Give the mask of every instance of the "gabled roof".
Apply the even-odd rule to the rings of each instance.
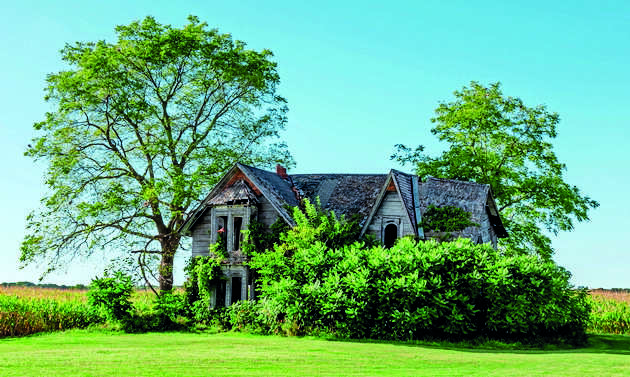
[[[180,229],[180,233],[184,234],[188,234],[190,230],[203,215],[207,209],[212,205],[223,204],[227,203],[226,199],[240,195],[250,196],[254,190],[258,190],[265,197],[284,220],[291,225],[295,225],[293,220],[287,210],[286,206],[298,206],[297,198],[291,189],[291,184],[286,180],[273,173],[260,169],[238,163],[236,163],[214,187],[206,197],[189,216]],[[230,181],[240,173],[242,173],[244,177],[254,187],[250,187],[243,182],[249,191],[244,192],[242,187],[238,180],[235,183]],[[232,186],[226,188],[231,182]]]
[[[414,209],[413,194],[413,184],[412,180],[413,176],[396,170],[392,169],[381,186],[378,196],[369,210],[369,214],[363,224],[361,235],[365,233],[372,219],[378,210],[388,190],[387,190],[391,183],[393,183],[396,189],[396,191],[402,203],[409,220],[413,227],[415,232],[417,233],[417,227],[416,214]]]
[[[417,229],[418,219],[416,219],[416,215],[414,209],[414,197],[412,189],[412,180],[413,176],[409,174],[399,171],[392,169],[391,173],[398,190],[401,200],[414,230],[417,234]]]
[[[298,174],[284,177],[272,172],[237,163],[225,175],[187,219],[179,232],[187,234],[209,206],[247,201],[252,203],[257,202],[260,195],[264,196],[284,220],[291,225],[295,225],[288,208],[298,206],[300,198],[308,198],[313,202],[319,197],[322,208],[335,211],[338,215],[349,215],[358,214],[361,218],[364,233],[386,194],[389,184],[393,182],[409,220],[417,235],[419,231],[417,225],[429,205],[442,206],[456,206],[470,212],[476,218],[481,218],[482,213],[486,211],[499,238],[507,236],[496,207],[489,185],[470,182],[429,177],[421,183],[416,176],[392,169],[388,174]]]
[[[272,205],[282,218],[289,224],[293,226],[295,224],[286,206],[293,207],[300,205],[296,196],[291,188],[292,186],[290,180],[281,178],[278,174],[238,163],[235,165],[244,173],[246,177],[250,179]]]

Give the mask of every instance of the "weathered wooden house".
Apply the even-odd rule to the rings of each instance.
[[[247,229],[252,218],[270,227],[279,218],[290,225],[294,225],[289,208],[298,205],[301,198],[308,198],[313,202],[317,196],[323,208],[348,216],[357,214],[361,217],[362,234],[370,234],[382,241],[386,247],[393,245],[396,239],[410,234],[422,238],[430,237],[418,225],[427,206],[455,206],[471,213],[471,220],[481,226],[464,228],[457,236],[469,238],[478,243],[490,243],[496,248],[497,238],[508,236],[498,213],[489,185],[430,177],[423,181],[416,176],[393,170],[386,174],[300,174],[288,175],[285,169],[278,165],[275,173],[236,163],[188,218],[182,228],[182,234],[193,237],[192,256],[208,255],[210,243],[216,243],[219,237],[224,237],[228,254],[223,270],[227,278],[215,293],[212,305],[228,306],[233,302],[254,297],[252,277],[246,263],[246,256],[241,252],[242,238],[241,230]]]

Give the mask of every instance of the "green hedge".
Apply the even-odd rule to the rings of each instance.
[[[330,224],[313,226],[318,215],[307,205],[305,212],[295,210],[296,226],[281,237],[283,241],[270,250],[254,254],[250,264],[258,273],[260,303],[232,316],[239,319],[256,318],[256,326],[264,327],[266,331],[300,335],[327,332],[341,337],[406,340],[434,338],[453,340],[483,338],[534,343],[561,342],[579,344],[585,341],[590,308],[585,292],[574,292],[569,283],[570,273],[551,262],[528,255],[506,257],[488,245],[477,245],[466,239],[440,243],[433,241],[419,242],[411,238],[400,239],[393,248],[367,247],[360,243],[329,248],[323,238],[341,228]]]

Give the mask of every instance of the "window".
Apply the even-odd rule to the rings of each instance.
[[[223,307],[225,306],[226,294],[226,281],[222,279],[219,282],[218,286],[216,288],[216,302],[215,306],[218,307]]]
[[[218,236],[222,238],[223,239],[223,243],[225,246],[228,238],[228,217],[226,216],[219,216],[217,219],[217,228]]]
[[[241,289],[242,291],[242,277],[238,276],[234,276],[233,278],[232,276],[231,293],[231,303],[235,303],[242,300]]]
[[[394,224],[389,224],[385,227],[383,235],[383,243],[386,249],[387,248],[391,248],[394,244],[396,240],[398,237],[398,227]]]
[[[233,236],[234,234],[233,250],[236,251],[240,249],[240,243],[242,235],[241,233],[242,223],[243,218],[241,217],[234,217],[233,220],[233,230],[234,228]]]

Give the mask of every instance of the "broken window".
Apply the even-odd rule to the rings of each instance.
[[[227,243],[228,235],[228,217],[226,216],[219,216],[217,219],[217,228],[218,236],[222,238],[223,244],[224,245],[228,244]]]
[[[242,294],[241,296],[242,286],[242,277],[238,276],[234,276],[233,278],[232,276],[231,293],[231,303],[235,303],[242,300]]]
[[[222,279],[221,279],[218,284],[216,288],[216,307],[224,307],[225,305],[226,293],[226,280]]]
[[[236,251],[240,249],[240,243],[242,235],[241,236],[242,221],[243,217],[234,217],[233,219],[234,239],[233,246],[233,250]]]
[[[396,240],[398,237],[398,227],[394,224],[389,224],[385,227],[383,237],[383,243],[386,249],[387,248],[391,248],[394,244]]]

